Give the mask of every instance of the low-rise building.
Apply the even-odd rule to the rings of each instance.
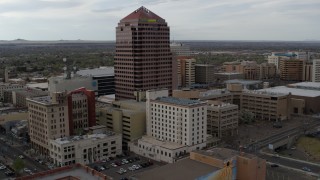
[[[258,118],[262,120],[271,120],[275,121],[282,120],[286,120],[289,118],[288,107],[288,101],[289,99],[287,94],[277,93],[269,93],[265,91],[243,91],[241,95],[241,106],[240,104],[241,110],[247,110],[253,113],[255,118]]]
[[[15,90],[12,91],[12,101],[11,103],[17,107],[27,107],[27,103],[26,99],[29,98],[45,96],[48,96],[48,93],[49,92],[40,90],[28,88],[27,89]]]
[[[77,163],[84,164],[89,164],[101,160],[105,159],[108,157],[113,157],[117,155],[122,154],[122,148],[121,150],[122,143],[122,139],[121,134],[117,134],[113,132],[104,130],[106,131],[96,133],[94,131],[90,134],[79,136],[74,136],[59,138],[54,140],[50,140],[50,157],[53,161],[56,166],[63,166]]]
[[[4,83],[0,83],[0,101],[4,101],[4,91],[15,90],[19,89],[23,89],[24,87],[24,85],[18,84]]]
[[[238,124],[239,119],[238,112],[238,106],[233,104],[225,103],[218,101],[208,101],[207,120],[207,133],[215,137],[221,138],[228,135],[233,135],[237,134]]]
[[[214,74],[215,82],[222,82],[222,83],[227,80],[236,79],[244,79],[244,75],[242,73],[232,72],[219,72],[221,73],[216,73]]]

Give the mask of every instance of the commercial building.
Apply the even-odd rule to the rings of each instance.
[[[282,60],[282,58],[279,62],[280,79],[282,80],[289,81],[302,81],[303,79],[303,71],[305,62],[304,60],[296,59],[290,59]]]
[[[116,54],[114,59],[115,75],[116,99],[135,99],[134,92],[137,91],[145,91],[150,89],[163,88],[172,89],[172,54],[170,50],[170,30],[165,20],[144,7],[141,7],[121,20],[116,28]]]
[[[97,123],[100,125],[104,125],[110,130],[114,132],[122,134],[122,144],[123,142],[122,148],[127,151],[128,142],[136,140],[142,137],[146,132],[146,102],[140,102],[133,100],[121,100],[119,101],[114,101],[111,105],[107,105],[104,107],[97,109]]]
[[[315,59],[313,60],[312,71],[312,82],[320,82],[320,59]]]
[[[191,56],[191,53],[190,46],[185,44],[173,42],[173,43],[170,44],[170,49],[174,56]]]
[[[263,64],[259,64],[258,66],[259,80],[270,79],[272,79],[276,77],[277,73],[277,69],[275,64],[265,63],[261,63]]]
[[[311,114],[320,113],[320,108],[319,104],[320,100],[320,83],[314,82],[299,82],[301,83],[290,84],[286,86],[280,86],[259,90],[260,91],[264,91],[270,93],[280,93],[288,95],[290,95],[290,100],[288,108],[289,113],[300,114]]]
[[[196,149],[201,149],[206,146],[207,136],[207,107],[205,102],[194,100],[182,99],[171,97],[167,97],[162,95],[169,95],[167,90],[158,90],[153,91],[147,91],[147,135],[136,141],[129,143],[130,150],[138,154],[158,161],[162,161],[172,163],[181,155]]]
[[[54,140],[50,140],[50,157],[53,161],[56,166],[64,166],[77,163],[84,164],[88,164],[111,157],[115,157],[115,156],[123,153],[121,148],[122,144],[121,139],[122,141],[121,134],[115,134],[114,132],[108,131],[104,128],[99,128],[98,133],[94,130],[90,134],[78,136],[74,136],[59,138]]]
[[[24,85],[18,84],[4,83],[0,83],[0,101],[4,101],[4,91],[8,91],[12,90],[23,89],[24,87]]]
[[[101,68],[90,69],[80,70],[76,72],[76,74],[85,77],[92,77],[93,83],[96,82],[97,82],[97,90],[95,90],[96,95],[99,96],[106,95],[115,94],[114,72],[114,67],[99,67]]]
[[[215,137],[221,138],[228,135],[233,135],[237,134],[238,124],[239,118],[238,113],[238,106],[233,104],[225,103],[224,103],[220,101],[208,101],[207,120],[207,133]]]
[[[243,91],[241,95],[241,110],[247,110],[253,113],[255,118],[263,120],[270,120],[277,121],[286,120],[289,118],[288,107],[288,95],[280,93],[269,93],[265,91]]]
[[[177,59],[177,65],[178,83],[178,87],[191,87],[192,84],[195,84],[195,65],[196,61],[195,59],[190,57],[186,57],[178,56]]]
[[[67,102],[66,93],[52,93],[50,96],[38,97],[27,99],[29,118],[28,117],[29,127],[29,134],[32,148],[38,150],[39,154],[49,155],[49,139],[55,139],[68,136],[70,135],[69,129],[68,116],[68,107]]]
[[[55,92],[50,94],[50,96],[37,97],[33,98],[27,98],[28,109],[29,113],[29,133],[32,147],[37,150],[42,154],[47,155],[49,154],[49,139],[55,139],[65,137],[76,134],[81,134],[84,128],[87,128],[96,125],[95,112],[95,105],[94,92],[82,88],[69,93],[63,92]]]
[[[214,76],[215,70],[215,66],[210,64],[196,64],[195,67],[195,82],[201,84],[209,84],[215,82]]]
[[[60,76],[56,76],[58,77],[52,77],[48,79],[48,86],[49,92],[62,92],[66,91],[68,92],[72,91],[76,89],[83,88],[97,92],[98,89],[97,80],[93,80],[92,77],[88,77],[84,76],[85,77],[77,76],[71,77],[70,79]],[[95,94],[98,95],[98,93]]]
[[[29,98],[45,96],[48,96],[48,93],[49,92],[40,90],[28,88],[27,89],[15,90],[14,89],[11,93],[12,98],[11,96],[11,102],[14,106],[19,107],[27,107],[27,103],[26,99]]]
[[[257,63],[254,61],[236,61],[232,62],[227,62],[223,63],[224,68],[226,73],[239,73],[243,74],[244,78],[244,79],[255,80],[259,79],[259,69]]]

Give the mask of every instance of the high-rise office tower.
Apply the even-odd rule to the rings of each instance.
[[[115,73],[115,79],[116,99],[134,99],[134,91],[145,91],[151,89],[165,88],[172,89],[172,54],[170,50],[170,30],[165,20],[144,7],[139,8],[121,20],[116,28],[116,53],[114,61]]]

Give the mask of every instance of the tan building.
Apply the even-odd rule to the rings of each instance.
[[[196,64],[195,67],[195,82],[201,84],[207,84],[215,82],[214,76],[215,70],[215,66],[210,64]]]
[[[314,82],[313,80],[313,76],[316,75],[312,72],[314,72],[314,68],[312,63],[305,63],[303,69],[303,81]]]
[[[111,157],[115,157],[117,155],[122,154],[122,139],[121,134],[115,134],[114,132],[108,131],[104,127],[104,129],[98,129],[99,133],[94,131],[89,134],[80,136],[74,136],[59,138],[54,140],[50,140],[50,156],[56,166],[65,166],[77,163],[84,164],[88,164]]]
[[[279,62],[280,78],[281,80],[290,81],[302,81],[303,79],[303,74],[305,61],[304,60],[296,59],[291,59],[285,60],[281,59]]]
[[[28,120],[29,122],[29,132],[31,143],[32,148],[38,150],[40,154],[49,155],[49,143],[50,139],[55,139],[68,136],[70,135],[69,131],[68,114],[68,108],[67,104],[66,93],[52,93],[51,96],[39,97],[32,98],[27,100],[29,116]]]
[[[212,177],[212,179],[220,177],[224,177],[224,179],[252,180],[262,180],[266,179],[266,160],[260,158],[254,155],[240,152],[234,150],[223,148],[213,148],[213,149],[191,152],[190,155],[190,159],[194,160],[216,167],[220,168],[222,169],[208,176],[208,178]],[[237,172],[234,175],[233,172]]]
[[[196,61],[194,58],[188,57],[178,56],[177,59],[177,65],[178,83],[178,87],[189,87],[193,84],[195,84],[195,65]]]
[[[111,105],[101,108],[97,109],[97,123],[100,125],[105,125],[108,129],[113,131],[122,134],[123,149],[127,149],[127,143],[134,140],[141,138],[145,134],[146,130],[146,102],[138,102],[134,100],[122,100],[120,101],[114,101]]]
[[[275,64],[270,63],[266,63],[258,64],[254,61],[245,61],[239,62],[240,61],[236,61],[232,62],[225,62],[223,65],[226,73],[239,73],[243,74],[245,80],[246,79],[252,80],[267,79],[271,79],[275,77],[276,76],[277,68]]]
[[[288,107],[288,95],[280,93],[269,93],[265,91],[243,91],[241,95],[241,106],[240,104],[241,110],[247,110],[253,113],[255,118],[257,118],[263,120],[286,120],[289,118]]]
[[[207,101],[208,105],[207,110],[207,133],[215,137],[221,138],[228,135],[233,135],[237,134],[238,124],[239,119],[238,114],[238,106],[233,104],[224,103],[220,101]]]

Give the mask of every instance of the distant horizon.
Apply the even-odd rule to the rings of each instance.
[[[216,39],[208,40],[203,40],[199,39],[195,40],[181,39],[173,39],[169,41],[172,42],[178,41],[176,42],[185,41],[208,41],[206,42],[213,41],[230,41],[249,42],[320,42],[320,40],[315,39],[315,40],[310,39],[302,40],[244,40],[214,40]],[[79,41],[98,42],[114,42],[117,40],[99,40],[81,39],[69,39],[51,40],[34,40],[28,39],[18,38],[16,39],[8,40],[0,39],[0,42],[6,41],[10,42],[15,41],[20,41],[39,42],[51,42],[68,41]]]

